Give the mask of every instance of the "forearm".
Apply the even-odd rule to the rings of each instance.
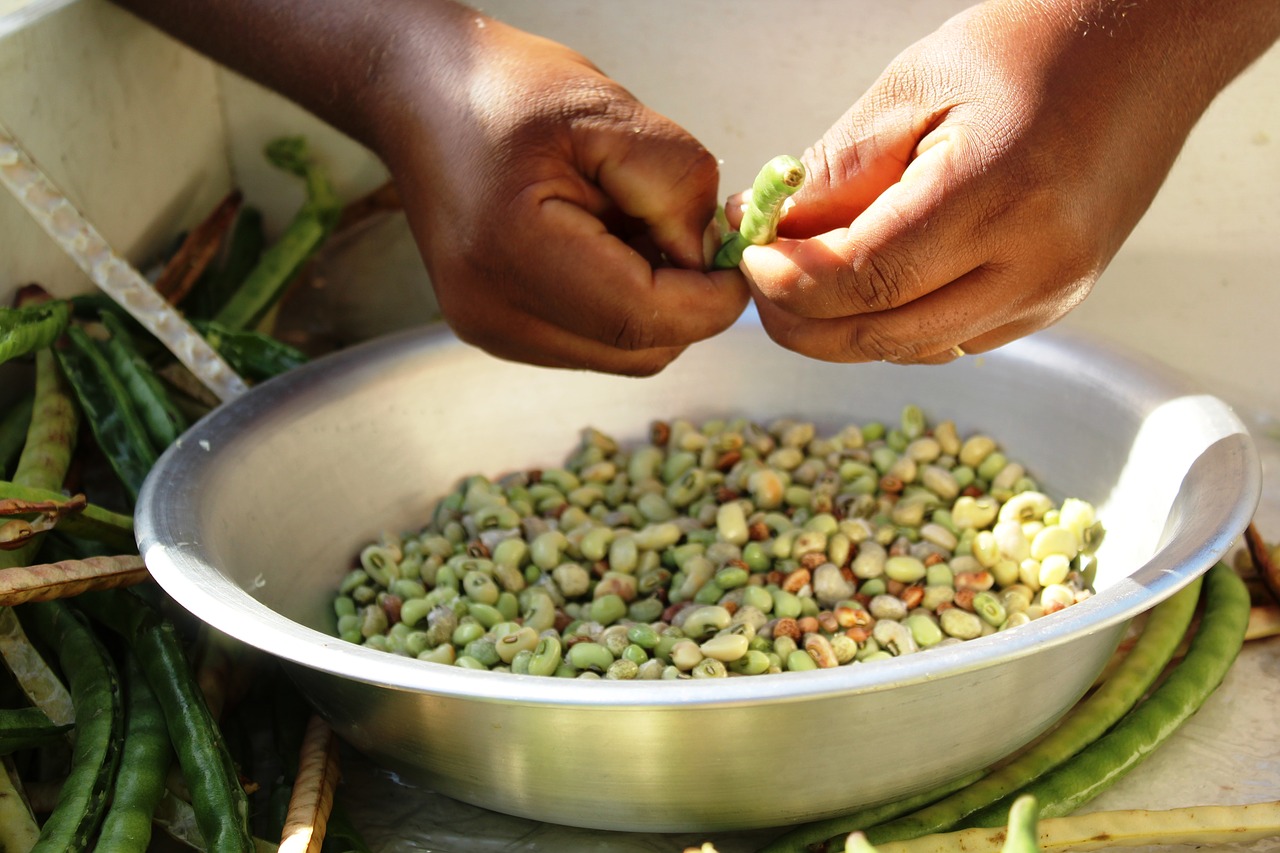
[[[1092,62],[1115,71],[1118,85],[1125,77],[1145,81],[1140,96],[1154,99],[1176,119],[1194,121],[1223,88],[1280,39],[1280,2],[1273,0],[1023,0],[996,0],[1020,16],[1053,18],[1079,42],[1080,50],[1063,52],[1061,61],[1073,63]],[[1074,69],[1062,68],[1065,76]]]
[[[452,0],[379,0],[375,3],[344,0],[310,0],[304,3],[287,0],[114,0],[118,4],[213,59],[275,91],[376,150],[395,110],[404,65],[400,58],[412,52],[431,61],[415,65],[417,99],[445,97],[451,70],[465,67],[466,57],[484,16]]]

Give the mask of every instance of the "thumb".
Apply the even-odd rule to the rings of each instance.
[[[855,103],[801,158],[807,173],[804,185],[789,201],[779,226],[780,237],[805,238],[847,226],[887,189],[899,181],[915,153],[917,145],[928,128],[914,110],[900,103],[891,103],[871,92]]]

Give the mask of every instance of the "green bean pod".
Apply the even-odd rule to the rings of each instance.
[[[912,838],[953,829],[968,815],[1016,793],[1093,743],[1134,708],[1173,658],[1190,625],[1202,590],[1203,579],[1197,578],[1152,610],[1137,643],[1097,691],[1070,711],[1042,740],[988,776],[927,808],[867,831],[873,844]]]
[[[12,479],[15,484],[56,491],[61,489],[74,452],[79,421],[79,415],[67,384],[59,370],[52,350],[46,349],[37,353],[34,404],[24,446]]]
[[[166,776],[173,757],[173,751],[162,711],[155,695],[147,683],[135,655],[128,652],[125,656],[124,682],[127,702],[120,767],[111,802],[103,821],[96,849],[106,851],[146,851],[150,842],[154,812],[165,790]]]
[[[1183,659],[1151,695],[1110,730],[1070,760],[1016,793],[1033,795],[1041,805],[1041,817],[1066,816],[1107,789],[1146,758],[1196,712],[1220,684],[1242,648],[1250,611],[1250,596],[1244,583],[1231,567],[1219,562],[1205,574],[1201,620]],[[960,827],[997,827],[1007,823],[1011,797],[1007,797],[968,817]]]
[[[58,491],[62,488],[74,452],[79,421],[79,413],[51,349],[47,348],[36,352],[36,371],[33,409],[23,448],[11,480],[15,485]],[[0,568],[29,565],[33,561],[44,535],[39,535],[17,550],[0,552]]]
[[[232,228],[222,262],[207,269],[180,304],[190,318],[206,318],[214,316],[226,303],[248,276],[259,261],[265,245],[262,213],[258,209],[242,205]]]
[[[114,664],[94,634],[70,608],[61,602],[51,601],[21,605],[20,612],[33,634],[50,649],[56,650],[59,664],[68,682],[75,710],[75,740],[71,768],[52,812],[44,824],[32,853],[65,853],[88,850],[101,822],[118,769],[123,721],[119,682]]]
[[[140,666],[161,707],[170,738],[189,789],[200,829],[209,853],[248,853],[254,849],[248,826],[248,800],[220,732],[200,692],[173,624],[138,596],[127,591],[113,590],[81,594],[76,602],[95,619],[122,636],[137,658]]]
[[[1001,849],[1001,853],[1040,853],[1040,849],[1037,829],[1038,821],[1038,804],[1032,795],[1020,795],[1013,803],[1009,811],[1006,841]]]
[[[56,349],[58,358],[95,436],[108,461],[131,498],[136,500],[143,481],[157,459],[151,440],[125,387],[93,340],[80,328],[72,327],[67,330],[67,338],[72,345]]]
[[[126,388],[136,407],[157,454],[167,448],[188,426],[186,418],[173,403],[163,383],[138,350],[125,324],[113,313],[102,314],[102,321],[111,335],[102,347],[109,363]]]
[[[929,805],[980,779],[985,771],[975,771],[957,779],[915,795],[877,806],[869,807],[850,814],[815,822],[808,823],[789,831],[760,849],[757,853],[808,853],[812,850],[834,848],[819,846],[824,840],[833,839],[880,824]]]
[[[764,245],[775,241],[783,203],[803,185],[805,178],[804,167],[797,158],[789,155],[779,155],[765,164],[754,180],[749,201],[744,209],[739,231],[727,234],[713,261],[715,269],[733,269],[741,263],[743,252],[748,245]]]
[[[70,305],[61,299],[15,308],[0,308],[0,363],[47,348],[60,336],[69,323],[71,314]]]
[[[16,709],[0,709],[0,755],[7,755],[22,749],[47,745],[55,742],[72,729],[70,724],[54,724],[43,711],[36,707],[25,707]]]
[[[268,335],[253,331],[231,329],[215,321],[195,320],[193,325],[236,371],[247,378],[257,381],[265,380],[299,366],[308,360],[304,353]]]
[[[304,178],[307,188],[307,198],[279,240],[264,251],[258,263],[232,297],[213,318],[219,324],[234,331],[253,328],[276,302],[293,279],[329,236],[341,212],[341,204],[325,172],[310,156],[305,141],[300,136],[274,140],[267,147],[267,158],[277,167]]]

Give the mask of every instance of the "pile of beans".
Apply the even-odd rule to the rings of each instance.
[[[1026,623],[1090,596],[1094,551],[1103,533],[1091,504],[1071,497],[1058,505],[987,435],[960,436],[951,420],[930,425],[918,406],[906,406],[898,424],[851,425],[826,436],[804,421],[785,419],[764,426],[746,419],[654,422],[647,443],[629,448],[590,428],[563,467],[516,472],[496,480],[471,475],[437,505],[432,522],[418,534],[388,534],[363,549],[335,599],[337,634],[349,642],[438,663],[532,675],[617,679],[716,677],[808,670],[885,659],[969,640]]]

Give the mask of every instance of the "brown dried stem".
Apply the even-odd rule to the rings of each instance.
[[[188,233],[178,250],[169,260],[155,282],[155,289],[171,304],[178,304],[190,291],[217,255],[234,222],[242,201],[242,195],[239,190],[232,190],[214,209],[206,218]]]
[[[135,554],[106,557],[92,557],[81,560],[68,560],[55,563],[0,569],[0,606],[11,606],[27,602],[72,597],[86,591],[134,585],[149,578],[143,559]]]

